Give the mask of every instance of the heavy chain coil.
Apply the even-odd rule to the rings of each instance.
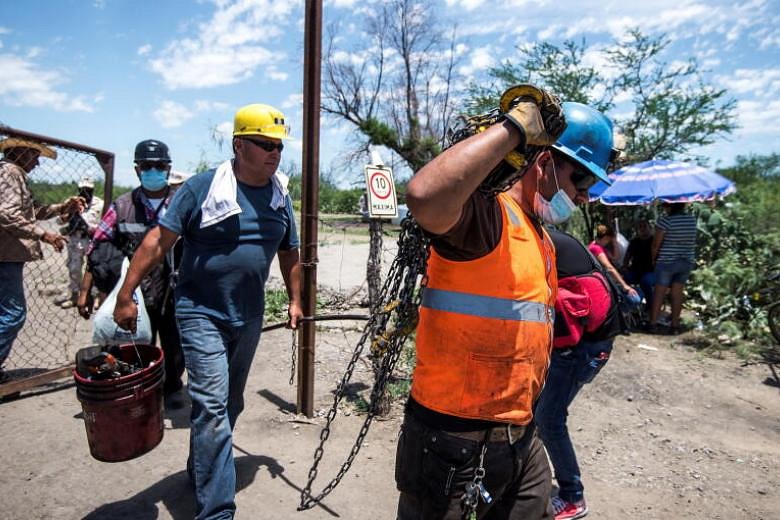
[[[539,154],[543,151],[545,147],[533,146],[526,146],[525,151],[522,155],[512,151],[514,165],[504,159],[492,170],[479,186],[480,191],[489,196],[494,196],[509,189],[512,185],[524,175],[528,168],[536,159]],[[498,107],[486,113],[471,116],[461,115],[455,119],[455,124],[447,130],[447,148],[459,142],[484,131],[489,127],[503,120],[504,114]]]
[[[426,283],[426,270],[428,255],[428,242],[418,224],[410,215],[402,221],[398,244],[398,253],[391,266],[387,277],[379,294],[378,311],[370,316],[335,393],[333,403],[326,417],[326,422],[320,434],[320,442],[314,453],[314,462],[309,471],[307,483],[301,493],[299,511],[309,509],[318,503],[334,489],[349,470],[360,449],[371,424],[377,413],[377,409],[407,339],[416,327],[423,289]],[[318,467],[324,453],[324,446],[330,435],[332,425],[357,363],[367,344],[371,345],[374,355],[379,356],[379,368],[371,393],[368,412],[349,454],[336,475],[316,496],[312,496],[312,486],[318,474]]]

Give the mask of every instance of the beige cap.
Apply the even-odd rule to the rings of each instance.
[[[78,181],[77,186],[79,188],[94,188],[95,184],[94,185],[94,181],[91,177],[85,176]]]

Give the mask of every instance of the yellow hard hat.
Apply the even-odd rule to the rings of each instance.
[[[0,141],[0,151],[4,152],[9,149],[18,148],[26,148],[38,151],[41,156],[56,160],[57,152],[53,149],[38,142],[19,138],[7,138]]]
[[[233,136],[258,135],[279,139],[289,139],[289,126],[285,124],[285,119],[283,113],[270,105],[262,104],[250,104],[239,109],[235,115]]]

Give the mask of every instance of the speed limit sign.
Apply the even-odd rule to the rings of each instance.
[[[378,217],[391,218],[397,216],[397,202],[394,182],[391,168],[368,165],[365,168],[365,172],[368,200],[368,211],[370,217]]]

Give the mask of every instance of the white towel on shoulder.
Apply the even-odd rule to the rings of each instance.
[[[228,160],[219,165],[214,175],[206,197],[201,206],[202,214],[200,228],[202,229],[220,222],[233,215],[242,213],[242,210],[238,204],[237,199],[237,182],[232,167],[232,162]]]
[[[240,214],[242,210],[237,201],[237,182],[232,167],[232,162],[228,160],[219,165],[215,173],[204,201],[201,206],[202,214],[200,226],[201,229],[218,223],[233,215]],[[285,206],[285,202],[288,191],[289,178],[283,174],[276,172],[272,177],[273,192],[270,207],[275,210]]]
[[[271,180],[273,184],[273,194],[270,206],[273,210],[277,210],[285,206],[286,198],[289,192],[288,191],[289,177],[277,171],[272,177]]]

